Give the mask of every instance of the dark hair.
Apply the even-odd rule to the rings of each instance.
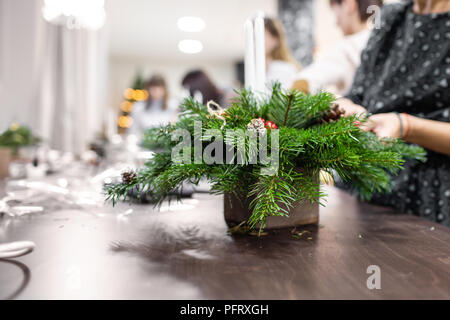
[[[374,13],[372,12],[368,12],[368,7],[372,5],[375,5],[381,7],[383,6],[383,0],[355,0],[358,6],[359,14],[361,21],[364,22]],[[330,0],[330,4],[338,4],[338,5],[342,4],[343,0]]]
[[[203,104],[210,100],[220,103],[221,97],[222,97],[222,93],[215,85],[210,79],[204,71],[200,70],[192,70],[185,75],[182,81],[182,86],[188,89],[191,96],[194,96],[195,91],[199,91],[202,95],[203,99]]]
[[[165,91],[164,99],[163,104],[163,110],[167,110],[168,96],[168,90],[166,82],[163,76],[158,74],[155,74],[143,84],[145,89],[149,89],[151,87],[163,87]],[[146,102],[146,109],[148,109],[152,103],[153,102],[153,98],[151,96],[150,91],[147,99]]]

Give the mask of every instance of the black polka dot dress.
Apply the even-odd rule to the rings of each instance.
[[[403,112],[427,119],[450,122],[450,12],[421,15],[412,12],[412,0],[401,3],[387,5],[381,10],[380,28],[374,28],[366,48],[361,54],[361,64],[356,73],[348,98],[365,107],[370,113]],[[386,195],[376,194],[372,201],[379,204],[392,206],[400,212],[414,214],[450,226],[450,157],[427,150],[429,159],[425,164],[414,161],[407,161],[402,172],[393,178],[393,193]]]

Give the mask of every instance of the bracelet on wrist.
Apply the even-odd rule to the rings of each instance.
[[[409,135],[411,130],[411,126],[410,119],[408,114],[404,112],[403,114],[402,112],[402,114],[406,120],[406,129],[404,134],[402,138],[403,139],[407,138]]]
[[[399,121],[400,125],[400,129],[399,138],[402,138],[403,140],[404,134],[404,127],[402,119],[399,113],[398,112],[394,112],[394,115],[395,113]]]

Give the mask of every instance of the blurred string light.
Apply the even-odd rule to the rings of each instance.
[[[125,88],[123,95],[125,99],[132,100],[133,98],[134,90],[131,88],[127,88],[126,90]]]
[[[104,24],[106,17],[104,6],[104,0],[45,0],[42,10],[42,14],[45,20],[54,24],[64,25],[70,29],[78,29],[83,28],[93,30],[99,30]]]
[[[126,115],[127,116],[120,116],[118,120],[118,126],[121,128],[128,128],[132,125],[133,121],[133,120],[130,116]]]
[[[206,25],[203,19],[193,16],[184,16],[186,17],[182,17],[177,20],[177,25],[180,30],[186,32],[198,32],[202,31],[205,27]]]
[[[123,113],[117,120],[117,124],[120,128],[124,129],[128,128],[133,124],[133,120],[130,114],[133,108],[135,102],[140,101],[145,101],[148,97],[148,91],[143,89],[138,89],[128,88],[123,91],[123,97],[126,99],[121,103],[120,108]]]
[[[181,52],[189,54],[195,54],[201,52],[203,49],[203,45],[200,41],[191,39],[184,39],[186,40],[181,40],[178,44],[178,48]]]
[[[133,125],[133,118],[132,111],[136,102],[147,100],[149,96],[149,92],[143,88],[145,87],[145,82],[141,71],[138,71],[136,75],[132,85],[123,91],[123,99],[120,105],[120,112],[119,116],[117,120],[118,132],[123,133]]]
[[[133,100],[139,101],[146,100],[148,97],[148,92],[145,90],[134,90],[133,95]]]
[[[133,107],[133,102],[129,101],[123,101],[120,107],[122,111],[127,113],[131,112],[131,111]]]
[[[124,95],[123,93],[125,99],[130,100],[140,101],[145,100],[148,98],[148,91],[146,90],[137,89],[135,90],[131,88],[127,88],[126,90],[125,88]]]

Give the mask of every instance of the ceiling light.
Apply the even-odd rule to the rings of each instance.
[[[204,20],[198,17],[192,16],[185,16],[187,17],[182,17],[178,19],[177,24],[178,28],[182,31],[189,32],[198,32],[202,31],[205,27],[205,23]]]
[[[203,45],[200,41],[196,40],[186,39],[185,40],[181,40],[178,44],[178,47],[181,52],[189,54],[193,54],[201,52],[203,49]]]
[[[54,24],[59,24],[66,25],[67,28],[74,29],[84,28],[94,30],[100,29],[104,24],[106,16],[104,5],[104,0],[45,0],[42,9],[42,14],[45,20]]]

